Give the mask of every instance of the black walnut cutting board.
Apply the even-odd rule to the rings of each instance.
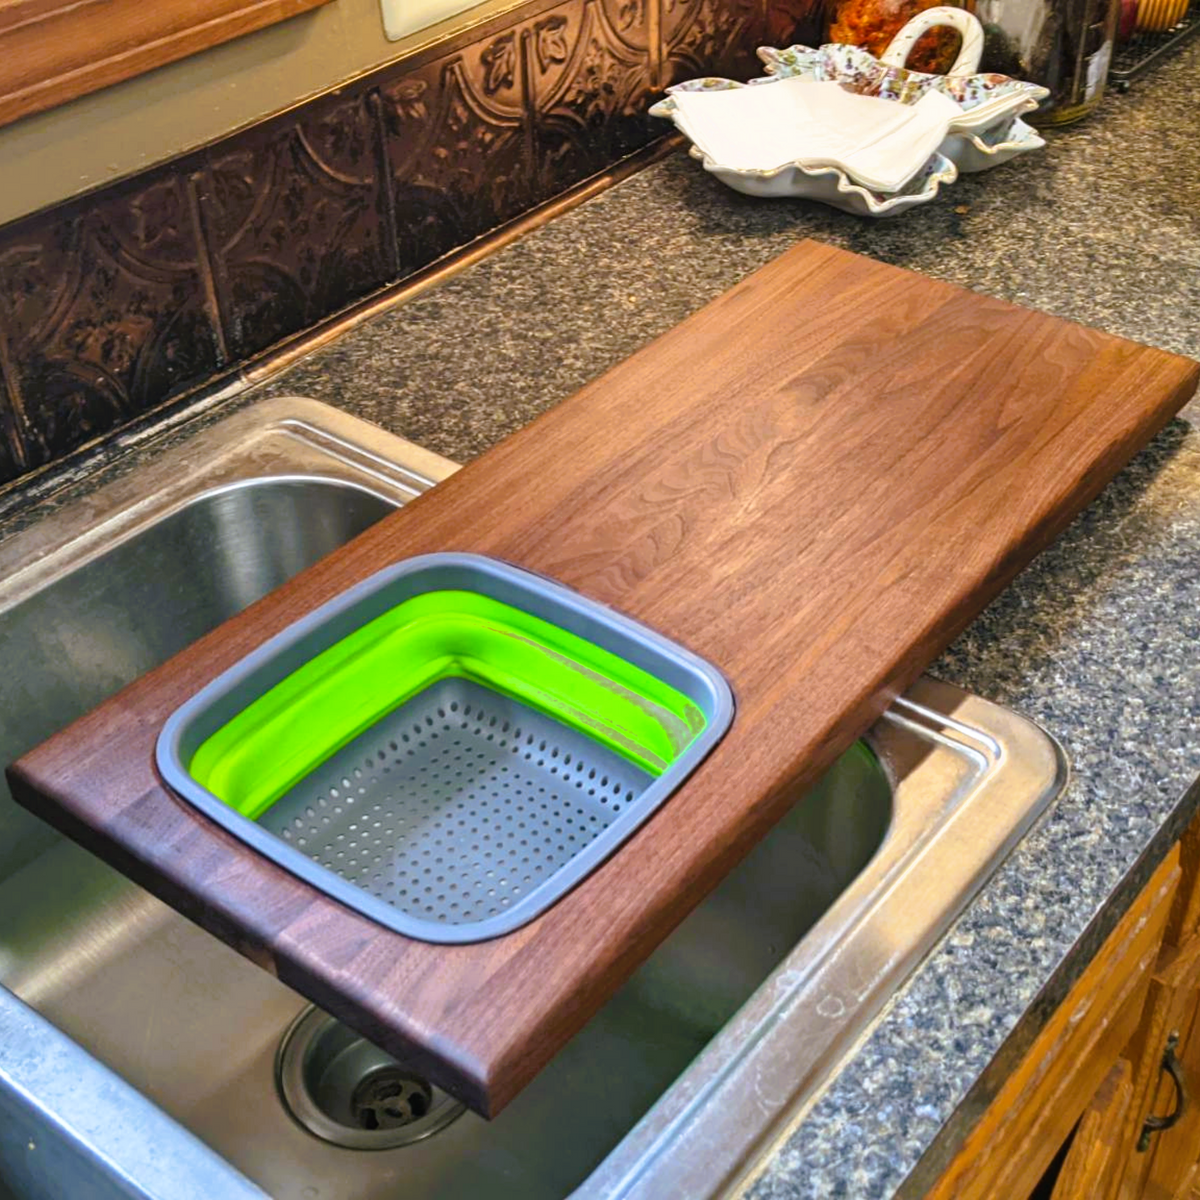
[[[684,916],[957,633],[1045,546],[1196,389],[1197,363],[806,241],[447,481],[267,597],[26,756],[9,773],[16,798],[203,926],[487,1115],[500,1111]],[[156,734],[173,708],[269,636],[386,563],[444,549],[488,553],[551,576],[658,629],[716,664],[730,680],[739,706],[731,732],[697,773],[615,856],[536,922],[500,940],[458,947],[418,943],[374,925],[249,851],[163,788],[152,763]]]

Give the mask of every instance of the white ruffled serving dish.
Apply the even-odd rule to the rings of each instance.
[[[1044,147],[1045,142],[1027,122],[1015,117],[991,126],[979,133],[965,132],[949,135],[939,148],[939,152],[954,162],[961,174],[977,173],[1000,165],[1023,154]]]
[[[770,170],[750,170],[726,166],[716,162],[693,145],[689,151],[712,174],[728,186],[746,195],[768,198],[800,197],[816,200],[854,214],[875,217],[891,216],[932,199],[943,184],[952,183],[959,170],[952,160],[940,153],[935,153],[909,182],[896,193],[875,192],[855,182],[840,167],[805,167],[795,162]],[[768,85],[775,81],[769,77],[744,84],[733,80],[712,77],[687,81],[668,89],[668,96],[651,107],[650,115],[675,120],[677,106],[670,93],[685,91],[720,91],[743,87]]]
[[[768,75],[743,83],[717,77],[690,80],[667,89],[668,95],[649,109],[652,115],[672,120],[686,135],[688,131],[671,94],[689,91],[716,91],[768,85],[789,77],[836,83],[855,93],[913,105],[931,89],[951,98],[961,111],[936,151],[910,181],[896,192],[877,192],[860,185],[839,165],[813,167],[794,162],[769,170],[746,170],[717,162],[693,145],[689,152],[711,173],[734,190],[756,197],[797,197],[817,200],[848,212],[871,217],[891,216],[934,199],[940,188],[953,182],[959,173],[981,172],[1046,145],[1041,137],[1020,118],[1050,93],[1044,87],[996,74],[976,73],[984,35],[976,17],[960,9],[934,8],[919,13],[897,35],[880,60],[858,47],[833,43],[821,47],[759,48]],[[937,75],[911,71],[901,64],[921,34],[941,24],[958,29],[962,36],[961,51],[949,74]]]

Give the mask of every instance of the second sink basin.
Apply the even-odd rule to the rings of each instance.
[[[466,1113],[272,978],[79,848],[35,822],[0,793],[0,982],[93,1055],[277,1200],[372,1200],[417,1194],[439,1197],[708,1196],[729,1188],[748,1172],[779,1126],[809,1103],[892,992],[1062,784],[1065,767],[1055,745],[1027,721],[954,688],[923,679],[793,807],[772,833],[693,912],[534,1082],[492,1123]],[[0,678],[0,758],[10,760],[452,470],[453,465],[312,402],[276,401],[232,418],[75,510],[66,510],[0,548],[0,637],[28,646],[19,669]],[[136,1177],[136,1152],[120,1169]],[[88,1170],[112,1169],[93,1154]]]

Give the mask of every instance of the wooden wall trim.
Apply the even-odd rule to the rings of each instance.
[[[325,0],[129,0],[0,0],[0,125],[65,102],[329,2]]]

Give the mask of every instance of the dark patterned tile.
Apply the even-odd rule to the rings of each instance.
[[[15,416],[11,409],[7,393],[2,364],[0,364],[0,486],[10,482],[23,472],[23,448],[17,433]]]
[[[211,150],[199,179],[200,204],[224,335],[232,360],[241,359],[319,321],[397,277],[398,265],[388,197],[382,178],[378,128],[365,94],[357,90],[324,98],[284,117],[254,128]]]
[[[785,47],[795,44],[818,46],[824,41],[825,4],[820,0],[769,0],[766,13],[765,44],[776,47]]]
[[[405,273],[419,268],[524,212],[535,200],[531,187],[526,92],[519,32],[510,28],[462,51],[382,84],[379,96],[394,197],[402,269]]]
[[[0,361],[5,364],[8,416],[29,468],[51,461],[212,375],[221,366],[220,343],[206,298],[198,239],[186,184],[169,168],[130,184],[0,230]]]
[[[665,132],[661,124],[646,114],[656,95],[649,7],[661,0],[571,0],[531,21],[523,31],[533,95],[536,185],[541,199],[553,196],[648,144]]]
[[[743,79],[763,72],[753,50],[765,41],[767,33],[765,10],[754,0],[663,0],[662,35],[664,46],[664,86],[686,79],[709,74]]]
[[[567,0],[551,8],[511,13],[507,29],[492,24],[476,43],[415,67],[396,64],[338,93],[323,96],[148,175],[0,231],[0,482],[56,458],[288,336],[310,328],[354,302],[482,236],[663,136],[664,126],[646,115],[650,104],[670,80],[703,73],[748,74],[756,68],[752,50],[769,32],[781,44],[815,11],[816,0]]]

